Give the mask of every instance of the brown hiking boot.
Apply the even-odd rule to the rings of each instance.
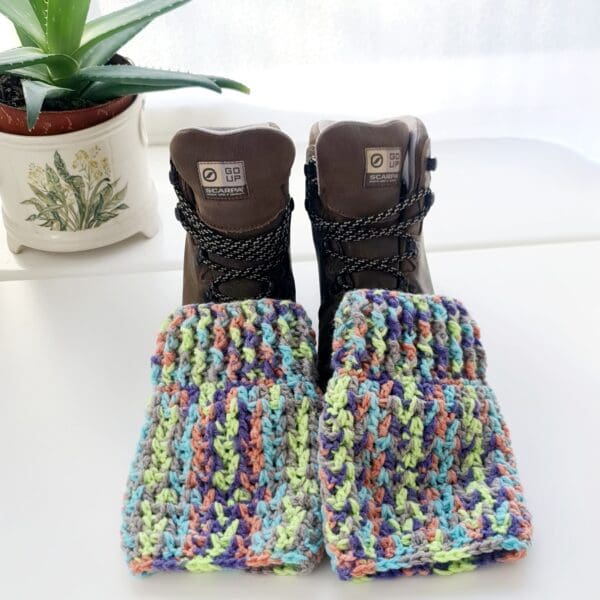
[[[306,167],[306,208],[312,221],[313,235],[319,266],[321,301],[319,313],[319,369],[322,387],[330,375],[331,345],[333,320],[338,304],[346,291],[361,288],[380,288],[415,293],[432,293],[433,289],[423,245],[422,222],[433,202],[433,195],[429,188],[430,173],[435,167],[435,159],[430,158],[430,141],[423,123],[415,117],[405,117],[374,123],[350,122],[318,122],[311,128]]]
[[[295,287],[290,263],[289,248],[290,219],[294,201],[289,197],[288,180],[295,153],[293,141],[273,124],[267,124],[227,130],[201,129],[186,129],[177,133],[171,143],[171,180],[179,200],[176,209],[176,216],[188,233],[186,240],[183,279],[183,303],[222,302],[255,298],[295,299]]]

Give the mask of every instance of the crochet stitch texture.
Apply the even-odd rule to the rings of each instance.
[[[342,579],[373,576],[448,573],[470,569],[484,562],[524,557],[531,538],[531,519],[524,502],[507,429],[494,396],[485,379],[486,361],[477,325],[458,301],[447,297],[408,294],[382,290],[360,290],[346,293],[335,316],[332,364],[334,373],[328,384],[320,426],[320,474],[323,505],[325,546],[334,568]]]
[[[154,391],[130,474],[123,511],[122,542],[130,569],[136,574],[167,570],[209,571],[222,568],[245,569],[254,571],[297,572],[310,570],[321,556],[322,534],[316,460],[318,402],[314,364],[315,344],[310,322],[302,308],[292,302],[265,299],[219,304],[186,305],[174,311],[161,330],[151,363]]]

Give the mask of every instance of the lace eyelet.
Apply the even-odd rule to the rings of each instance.
[[[197,251],[196,256],[196,260],[197,264],[201,265],[203,264],[207,264],[209,260],[208,253],[207,251],[201,248],[198,248]]]

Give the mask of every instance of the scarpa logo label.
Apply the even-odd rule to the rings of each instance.
[[[203,191],[207,198],[221,197],[225,198],[244,195],[248,193],[245,170],[245,165],[244,161],[219,162],[215,161],[197,163],[198,172]]]
[[[400,175],[402,163],[402,153],[399,147],[383,147],[379,148],[365,148],[365,177],[364,182],[365,186],[376,186],[397,185],[400,180]]]

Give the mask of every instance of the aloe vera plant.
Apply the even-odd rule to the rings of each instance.
[[[4,14],[14,24],[22,46],[0,53],[0,73],[9,73],[21,78],[27,113],[27,124],[30,130],[34,127],[46,99],[71,99],[99,103],[123,96],[183,87],[198,86],[217,92],[227,88],[248,93],[248,88],[240,83],[227,78],[146,68],[130,65],[107,64],[122,46],[141,31],[155,18],[186,3],[191,0],[145,0],[107,15],[87,21],[90,0],[0,0],[0,14]]]

